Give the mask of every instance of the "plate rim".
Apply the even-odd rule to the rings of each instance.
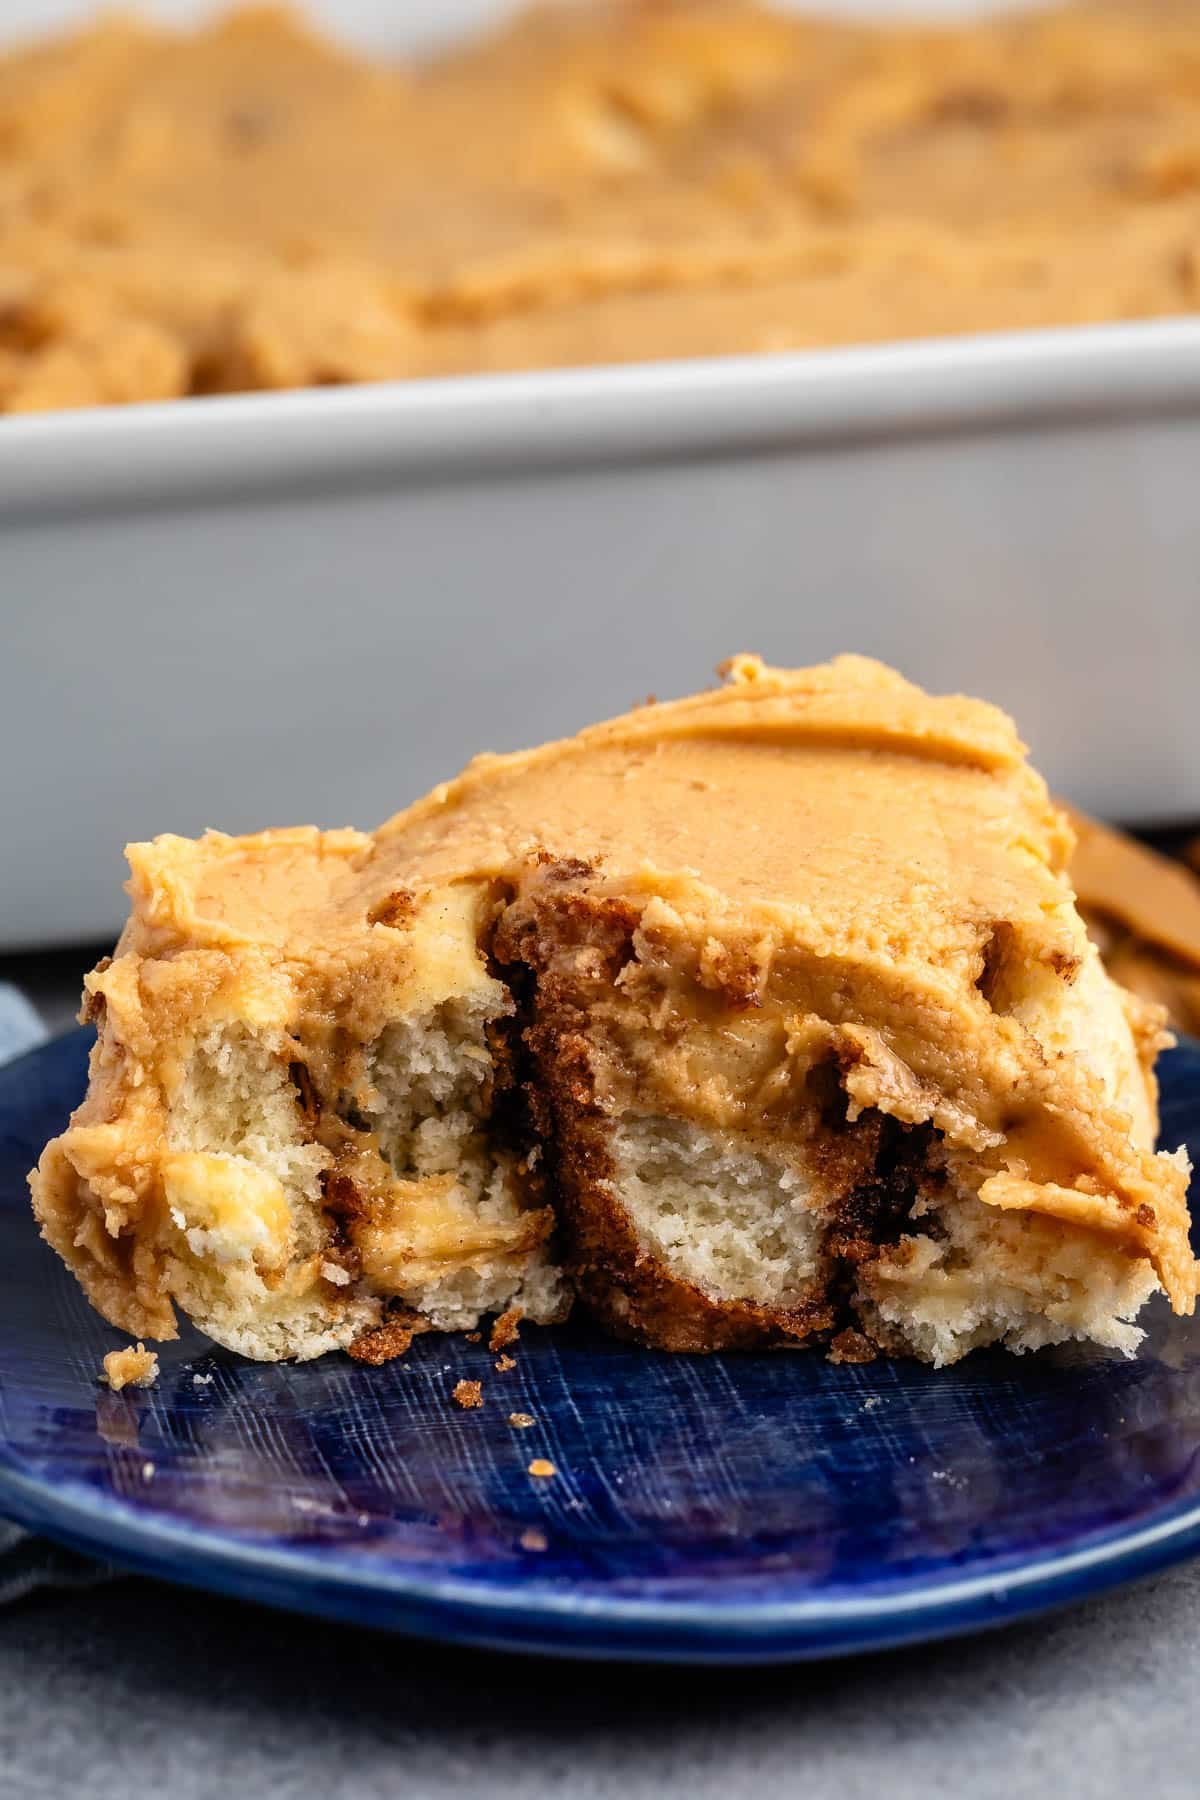
[[[725,1603],[713,1596],[682,1600],[554,1593],[542,1588],[491,1589],[463,1576],[428,1577],[418,1565],[373,1564],[360,1570],[340,1557],[318,1566],[303,1547],[262,1545],[157,1515],[75,1483],[54,1487],[14,1468],[9,1450],[0,1445],[0,1511],[19,1525],[132,1571],[158,1576],[172,1583],[259,1601],[287,1610],[468,1646],[642,1661],[781,1662],[880,1650],[1016,1622],[1151,1575],[1200,1551],[1200,1500],[1189,1502],[1132,1532],[1113,1527],[1088,1546],[1029,1559],[1001,1573],[910,1583],[895,1594]]]

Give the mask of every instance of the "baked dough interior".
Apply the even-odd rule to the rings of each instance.
[[[815,1343],[842,1359],[903,1352],[943,1365],[989,1342],[1020,1350],[1075,1337],[1132,1352],[1140,1306],[1157,1287],[1184,1313],[1195,1299],[1183,1154],[1156,1153],[1155,1062],[1163,1014],[1115,985],[1087,936],[1065,874],[1072,837],[1003,713],[972,699],[931,697],[880,665],[855,656],[793,672],[739,656],[718,690],[654,705],[524,754],[484,757],[372,834],[306,828],[131,845],[131,917],[115,953],[87,978],[86,1009],[99,1025],[87,1099],[31,1177],[41,1228],[105,1317],[142,1339],[174,1336],[178,1307],[218,1342],[256,1358],[311,1357],[340,1346],[369,1361],[399,1353],[417,1330],[473,1328],[489,1312],[555,1321],[576,1298],[615,1332],[676,1351]]]

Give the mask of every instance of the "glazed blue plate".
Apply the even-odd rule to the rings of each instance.
[[[372,1370],[337,1355],[307,1366],[257,1366],[215,1349],[191,1330],[161,1353],[162,1376],[153,1390],[113,1394],[96,1382],[102,1355],[124,1340],[93,1314],[31,1225],[24,1174],[83,1091],[89,1034],[79,1031],[0,1071],[0,1513],[123,1566],[293,1609],[446,1640],[569,1655],[746,1662],[826,1655],[925,1639],[1017,1618],[1145,1573],[1200,1549],[1200,1323],[1151,1307],[1147,1340],[1135,1361],[1074,1348],[1019,1358],[982,1353],[944,1373],[901,1362],[836,1368],[814,1354],[675,1357],[626,1349],[581,1326],[523,1333],[514,1370],[498,1374],[485,1344],[423,1338],[403,1360]],[[1164,1142],[1200,1151],[1200,1048],[1173,1051],[1163,1063]],[[482,1380],[483,1408],[464,1413],[450,1397],[459,1378]],[[553,1462],[551,1479],[529,1476],[532,1458]]]

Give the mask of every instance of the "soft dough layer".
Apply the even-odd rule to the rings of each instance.
[[[310,1356],[341,1345],[372,1361],[404,1348],[414,1330],[472,1327],[488,1311],[560,1318],[575,1292],[617,1331],[680,1350],[816,1341],[845,1356],[904,1350],[943,1363],[986,1341],[1025,1349],[1073,1335],[1129,1351],[1139,1305],[1159,1285],[1180,1312],[1194,1305],[1184,1159],[1153,1153],[1159,1013],[1116,988],[1084,933],[1064,871],[1072,840],[1004,715],[973,700],[933,698],[864,658],[786,673],[741,656],[720,690],[640,710],[535,752],[485,758],[371,835],[306,829],[131,846],[133,914],[114,956],[88,977],[86,1009],[100,1024],[88,1098],[32,1177],[42,1229],[107,1317],[142,1337],[173,1335],[176,1304],[220,1341],[255,1357]]]

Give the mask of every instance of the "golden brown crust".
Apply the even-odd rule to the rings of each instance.
[[[110,1323],[130,1334],[165,1342],[178,1336],[174,1306],[163,1282],[163,1257],[151,1241],[128,1229],[128,1211],[137,1201],[118,1172],[69,1157],[60,1138],[48,1145],[32,1177],[35,1213],[44,1238],[77,1278],[93,1305]],[[73,1117],[71,1128],[77,1138],[106,1123],[103,1090],[95,1085],[95,1071],[102,1052],[99,1043],[92,1052],[89,1095]]]

